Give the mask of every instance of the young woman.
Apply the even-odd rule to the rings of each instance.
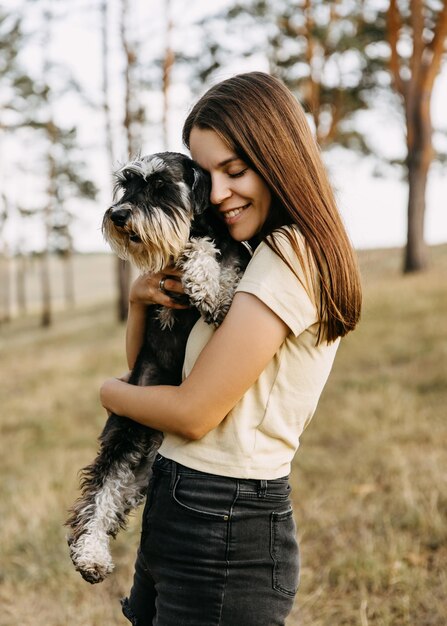
[[[361,290],[357,265],[317,148],[300,106],[285,86],[267,74],[256,72],[236,76],[211,88],[194,107],[185,122],[183,138],[194,159],[211,174],[211,203],[236,241],[249,241],[254,252],[225,320],[215,332],[200,319],[190,333],[185,358],[183,383],[179,386],[134,387],[112,377],[103,384],[100,397],[105,408],[165,432],[143,516],[142,536],[130,598],[123,602],[123,612],[137,626],[282,626],[292,607],[299,579],[299,558],[287,476],[302,432],[312,417],[333,362],[340,338],[357,326],[361,304]],[[139,277],[131,288],[127,344],[128,361],[131,369],[141,344],[145,307],[154,304],[177,306],[160,288],[182,292],[179,280],[165,277],[175,271],[169,267],[165,272]]]

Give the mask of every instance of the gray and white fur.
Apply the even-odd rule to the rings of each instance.
[[[222,322],[229,308],[237,285],[249,259],[249,254],[244,246],[231,239],[225,225],[209,206],[210,183],[208,174],[186,156],[178,153],[164,152],[136,159],[123,166],[116,174],[115,200],[119,192],[120,197],[105,213],[102,225],[103,235],[120,258],[131,260],[142,272],[157,272],[172,264],[183,272],[182,284],[192,308],[177,310],[159,306],[147,306],[145,339],[128,382],[135,385],[180,384],[186,343],[190,330],[200,315],[210,324],[217,326]],[[101,582],[114,569],[108,540],[125,527],[128,514],[141,503],[146,494],[153,462],[162,439],[161,433],[125,417],[111,414],[99,439],[100,447],[96,460],[82,470],[81,495],[73,506],[66,524],[70,529],[68,540],[72,561],[85,580],[91,583]]]

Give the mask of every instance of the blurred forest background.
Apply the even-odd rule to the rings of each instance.
[[[447,127],[433,117],[433,99],[440,81],[446,81],[447,7],[445,0],[222,0],[207,2],[114,0],[6,0],[0,8],[0,268],[1,458],[0,625],[95,625],[124,623],[117,600],[128,592],[138,537],[138,515],[113,545],[116,571],[104,584],[90,588],[71,567],[62,526],[77,489],[77,470],[91,461],[104,418],[96,393],[103,378],[125,370],[124,326],[131,269],[110,255],[86,250],[92,227],[97,231],[112,194],[112,171],[131,154],[181,148],[179,129],[189,107],[209,85],[239,71],[261,69],[280,77],[302,102],[328,165],[344,158],[369,160],[375,176],[403,181],[408,190],[407,223],[404,248],[358,251],[365,288],[364,314],[359,330],[343,342],[332,375],[294,465],[292,479],[302,555],[302,582],[289,626],[388,625],[440,626],[447,624],[447,424],[447,244],[427,246],[425,229],[433,171],[443,172],[447,158]],[[377,141],[384,118],[391,141]],[[387,230],[386,220],[376,228]]]

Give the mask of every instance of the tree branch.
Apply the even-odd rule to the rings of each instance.
[[[309,106],[312,117],[313,116],[316,132],[318,133],[320,113],[320,96],[319,81],[321,80],[321,76],[315,78],[315,64],[314,60],[315,56],[315,45],[313,31],[314,23],[312,15],[312,8],[310,0],[305,0],[303,10],[304,8],[305,24],[305,34],[306,44],[305,57],[309,67]]]
[[[441,63],[447,37],[447,3],[444,2],[443,6],[438,15],[438,19],[435,27],[433,39],[427,47],[427,51],[431,52],[431,58],[425,63],[426,69],[423,79],[423,88],[424,92],[431,91],[436,77],[440,71]]]
[[[390,68],[396,90],[402,95],[404,100],[406,95],[405,90],[405,84],[400,75],[400,71],[399,56],[397,50],[397,45],[399,38],[399,33],[401,26],[401,18],[397,4],[397,0],[390,0],[390,3],[387,14],[387,28],[388,42],[390,46],[391,53],[390,60]]]
[[[102,109],[104,114],[105,130],[106,149],[109,162],[110,176],[111,176],[115,162],[114,157],[114,152],[113,137],[110,106],[110,98],[108,74],[108,55],[109,51],[108,46],[109,40],[108,17],[108,5],[107,0],[102,0],[100,7],[101,17],[101,50],[102,72],[102,92],[103,96],[102,105]]]
[[[162,124],[164,149],[168,149],[169,144],[168,135],[168,124],[169,102],[169,90],[171,79],[171,72],[175,59],[175,55],[171,45],[171,38],[173,25],[170,8],[171,0],[165,0],[166,18],[166,28],[165,35],[166,39],[165,48],[165,52],[163,60],[163,72],[162,85],[163,103]]]
[[[411,22],[413,33],[413,48],[410,62],[411,76],[411,83],[415,86],[419,84],[421,73],[422,58],[424,49],[423,33],[424,25],[424,20],[422,10],[422,0],[411,0],[410,5]]]

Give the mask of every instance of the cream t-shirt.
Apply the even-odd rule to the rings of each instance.
[[[318,401],[331,369],[340,339],[330,344],[315,345],[318,331],[317,312],[311,289],[306,290],[288,266],[265,243],[261,243],[256,249],[236,291],[254,294],[286,323],[291,331],[258,379],[220,424],[201,439],[192,441],[167,432],[160,449],[160,454],[190,468],[223,476],[254,479],[275,479],[289,474],[291,462],[298,447],[300,436],[314,414]],[[187,344],[182,377],[187,377],[200,353],[212,336],[215,330],[200,318],[191,331]],[[283,253],[306,286],[306,274],[285,235],[279,232],[274,234]],[[306,260],[304,241],[296,227],[288,227],[293,233]],[[316,271],[313,262],[310,271]]]

